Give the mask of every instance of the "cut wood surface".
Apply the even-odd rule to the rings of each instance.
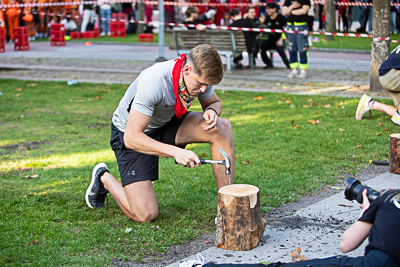
[[[237,184],[221,187],[218,193],[218,204],[217,225],[215,245],[220,248],[231,250],[237,250],[241,251],[250,250],[258,246],[263,235],[266,224],[266,222],[262,216],[260,208],[259,194],[259,190],[256,186],[244,184]]]

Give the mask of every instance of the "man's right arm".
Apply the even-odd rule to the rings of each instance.
[[[124,142],[126,147],[128,148],[144,154],[167,157],[173,157],[177,163],[183,166],[188,167],[200,166],[200,161],[197,156],[193,151],[187,150],[174,146],[157,141],[147,136],[144,131],[150,123],[151,117],[143,114],[132,109],[129,114],[125,132],[124,137]]]

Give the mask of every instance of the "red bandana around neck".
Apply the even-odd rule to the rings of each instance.
[[[179,97],[179,78],[181,73],[182,67],[186,59],[186,55],[185,54],[181,54],[179,58],[175,59],[176,62],[173,68],[172,72],[172,76],[173,88],[175,96],[175,112],[176,116],[180,119],[187,111],[183,104],[182,103]]]

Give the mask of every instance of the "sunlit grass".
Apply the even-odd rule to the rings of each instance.
[[[114,176],[119,177],[117,166],[109,144],[111,117],[127,86],[81,83],[70,87],[65,82],[33,82],[0,79],[0,129],[0,217],[0,233],[6,242],[0,242],[0,265],[12,265],[56,266],[65,265],[88,266],[109,266],[113,258],[140,262],[145,257],[158,258],[157,252],[165,252],[171,245],[184,243],[204,232],[214,231],[217,202],[217,191],[211,165],[206,165],[193,169],[182,168],[170,158],[160,158],[160,178],[154,184],[159,204],[159,217],[154,223],[138,224],[126,218],[111,197],[105,208],[92,210],[85,205],[84,194],[89,183],[93,166],[99,162],[105,162]],[[332,184],[358,172],[371,159],[388,160],[388,135],[398,130],[383,113],[375,112],[371,119],[355,120],[354,114],[359,98],[347,98],[328,96],[305,96],[270,93],[245,92],[224,90],[216,92],[224,102],[223,116],[231,121],[235,140],[236,158],[235,183],[251,184],[260,188],[261,208],[264,213],[285,203],[296,201],[303,195],[315,193],[328,184]],[[210,158],[209,146],[205,144],[192,144],[187,147],[205,158]],[[200,111],[200,105],[196,102],[191,110]],[[23,178],[33,174],[40,178]],[[124,231],[128,228],[134,229],[129,234]],[[381,99],[386,103],[392,103],[387,99]]]

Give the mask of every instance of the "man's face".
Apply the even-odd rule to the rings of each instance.
[[[268,8],[268,6],[266,10],[268,15],[268,16],[272,16],[275,15],[276,11],[276,8]]]
[[[257,18],[256,17],[256,15],[255,8],[254,10],[253,8],[249,10],[248,13],[248,18],[253,19]]]
[[[183,75],[185,84],[187,89],[189,93],[192,97],[197,96],[197,95],[206,91],[207,86],[209,86],[204,78],[200,77],[199,75],[195,73],[192,67],[188,64],[186,64],[183,69]]]

